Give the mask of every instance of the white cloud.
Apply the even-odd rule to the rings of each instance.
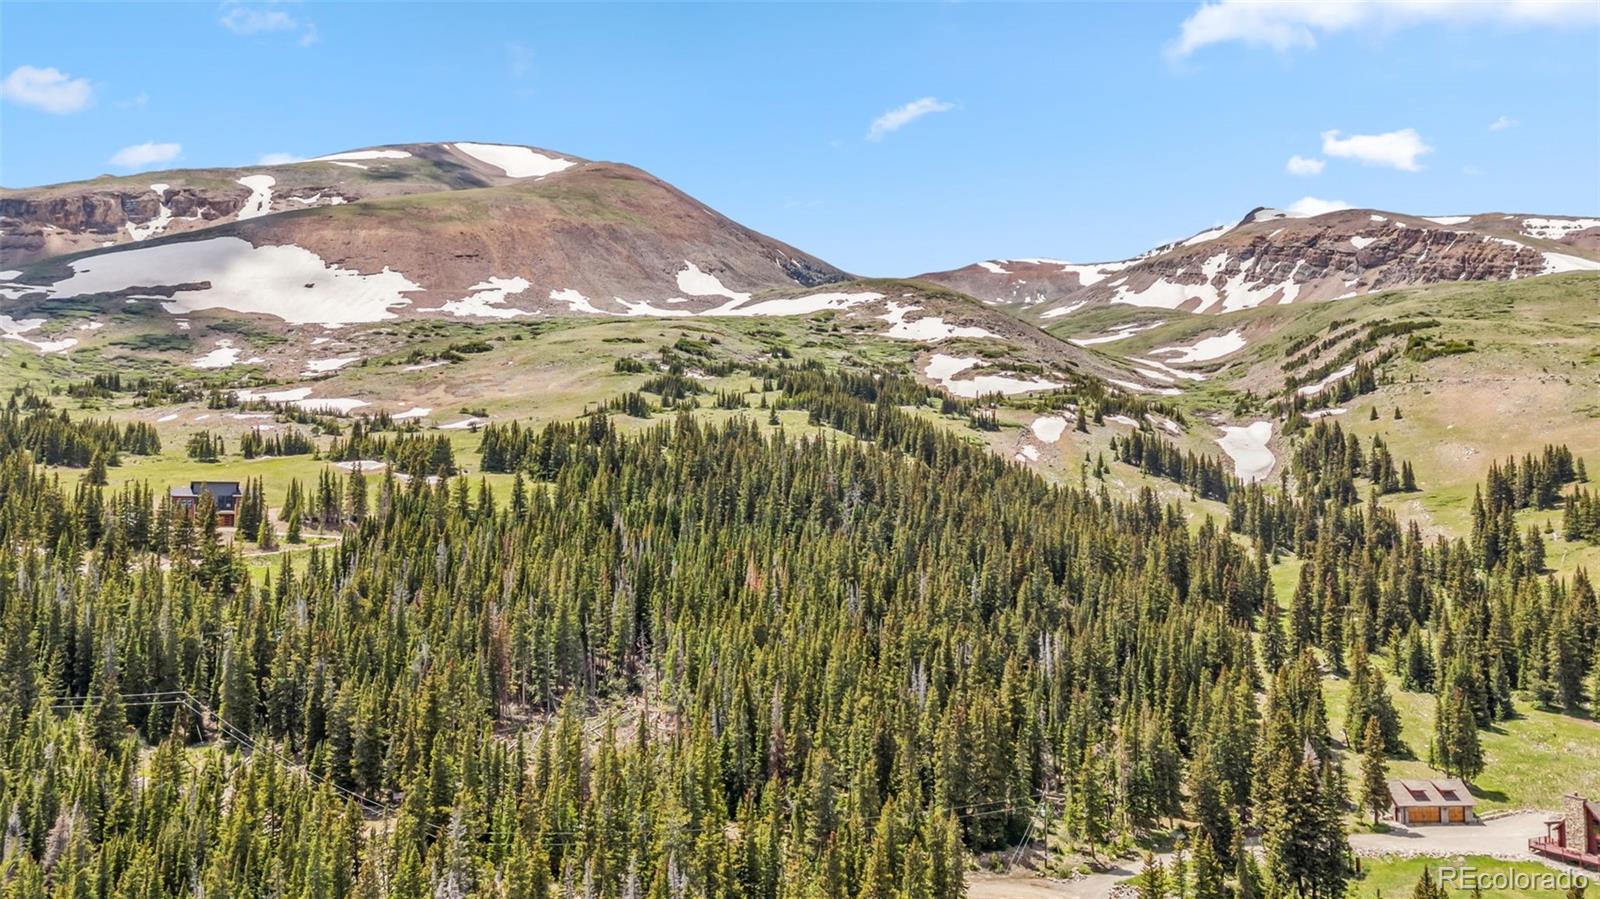
[[[1351,204],[1341,200],[1328,200],[1310,196],[1306,196],[1289,205],[1286,210],[1291,215],[1301,217],[1309,217],[1352,208]]]
[[[317,42],[319,38],[315,22],[303,22],[284,10],[272,5],[255,5],[233,2],[224,4],[224,12],[218,21],[221,26],[240,37],[281,32],[299,32],[299,46],[305,47]]]
[[[288,153],[277,152],[273,153],[267,153],[260,156],[256,164],[263,166],[273,166],[290,164],[302,161],[302,157]]]
[[[1519,124],[1516,119],[1505,115],[1501,115],[1489,125],[1489,130],[1497,132],[1512,128]]]
[[[14,69],[0,84],[0,96],[11,102],[57,114],[64,114],[82,110],[92,102],[93,90],[89,80],[82,78],[73,78],[53,67],[41,68],[23,64]]]
[[[515,80],[523,80],[531,74],[534,61],[534,53],[530,48],[519,42],[509,42],[504,46],[507,58],[507,70],[509,77]]]
[[[1292,155],[1286,163],[1286,170],[1291,174],[1302,176],[1309,176],[1318,175],[1323,171],[1326,164],[1324,160],[1304,157],[1297,155]]]
[[[1405,171],[1419,172],[1418,157],[1432,152],[1433,148],[1425,143],[1414,129],[1407,128],[1380,134],[1340,136],[1340,130],[1322,131],[1322,152],[1329,156],[1354,159],[1368,165],[1385,166]]]
[[[1180,34],[1168,47],[1168,55],[1180,59],[1206,46],[1231,42],[1268,47],[1279,52],[1316,47],[1319,37],[1360,30],[1381,34],[1428,23],[1477,24],[1520,27],[1600,24],[1600,3],[1556,0],[1427,0],[1221,0],[1204,4],[1182,23]]]
[[[268,32],[297,29],[298,25],[297,21],[285,11],[276,9],[264,9],[239,5],[234,5],[219,19],[219,23],[225,28],[238,35],[245,36]]]
[[[874,141],[880,140],[885,136],[926,115],[948,111],[954,109],[954,105],[931,97],[923,97],[886,112],[875,119],[871,124],[867,139]]]
[[[109,161],[112,165],[132,169],[142,168],[155,163],[167,162],[175,159],[183,152],[179,143],[161,143],[148,142],[125,147],[112,156]]]

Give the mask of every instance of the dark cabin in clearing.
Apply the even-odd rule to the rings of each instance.
[[[1467,824],[1477,821],[1474,811],[1475,799],[1461,779],[1441,779],[1437,780],[1391,780],[1387,782],[1391,803],[1391,818],[1397,822],[1406,825]]]
[[[211,495],[217,514],[217,522],[219,526],[232,527],[235,523],[238,502],[242,492],[239,482],[191,481],[187,487],[171,487],[168,495],[175,505],[192,514],[197,507],[201,496]]]
[[[1574,794],[1564,796],[1564,813],[1546,822],[1547,833],[1544,838],[1529,841],[1529,850],[1553,859],[1595,870],[1600,870],[1600,804]]]

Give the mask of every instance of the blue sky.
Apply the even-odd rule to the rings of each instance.
[[[1541,2],[1332,3],[1327,0],[1156,4],[605,5],[296,3],[34,4],[0,4],[0,184],[16,187],[147,169],[252,164],[269,154],[307,156],[386,143],[444,140],[520,143],[641,166],[740,221],[861,274],[905,275],[996,257],[1048,256],[1087,261],[1122,258],[1268,205],[1284,207],[1305,197],[1424,214],[1503,211],[1596,215],[1600,200],[1600,4]]]

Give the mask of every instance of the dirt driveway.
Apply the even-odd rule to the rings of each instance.
[[[1448,857],[1458,855],[1475,855],[1517,860],[1539,859],[1527,850],[1527,840],[1545,835],[1545,823],[1551,813],[1526,811],[1500,815],[1474,825],[1417,827],[1411,828],[1393,825],[1388,833],[1353,832],[1348,839],[1356,853],[1363,856],[1411,856]],[[1105,899],[1115,894],[1117,886],[1142,868],[1142,861],[1125,859],[1109,871],[1064,881],[1037,877],[1027,874],[1003,875],[975,872],[967,878],[968,899]]]
[[[1105,899],[1114,895],[1118,885],[1142,871],[1143,859],[1122,859],[1105,871],[1065,880],[1042,878],[1026,873],[1004,875],[979,872],[969,875],[966,883],[968,899]],[[1156,857],[1164,864],[1171,860],[1171,853],[1164,853]]]
[[[1391,824],[1389,833],[1352,833],[1349,838],[1354,851],[1363,856],[1423,856],[1480,855],[1503,859],[1534,859],[1527,847],[1528,839],[1545,835],[1545,823],[1551,813],[1524,811],[1498,816],[1474,825],[1405,827]]]

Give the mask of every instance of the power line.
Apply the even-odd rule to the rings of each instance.
[[[120,704],[126,707],[178,706],[196,714],[203,729],[208,718],[214,728],[253,754],[258,752],[278,760],[291,768],[301,770],[310,778],[357,802],[368,810],[388,815],[394,814],[394,808],[341,785],[304,764],[266,744],[258,743],[255,739],[214,712],[211,708],[186,690],[146,693],[117,694]],[[102,697],[92,695],[58,697],[50,707],[53,711],[83,711]]]

